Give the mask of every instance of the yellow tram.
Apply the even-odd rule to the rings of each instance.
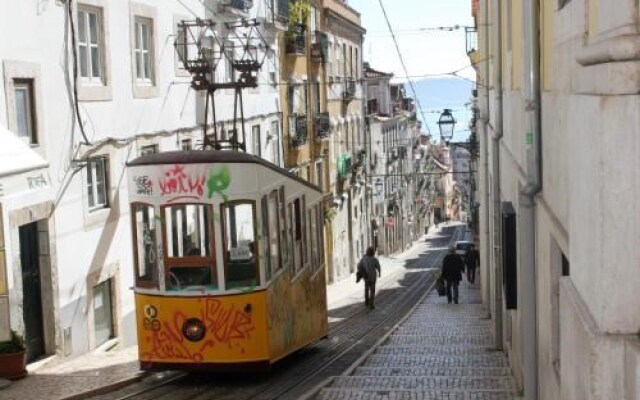
[[[168,152],[141,157],[127,164],[135,267],[135,295],[139,357],[142,369],[225,370],[251,367],[263,369],[298,349],[327,336],[328,330],[324,265],[322,194],[317,187],[258,157],[235,151],[204,150]]]

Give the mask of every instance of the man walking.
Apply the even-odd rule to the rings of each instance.
[[[462,272],[464,268],[464,263],[461,257],[455,253],[455,249],[452,245],[449,250],[449,253],[444,257],[442,268],[442,277],[446,282],[446,291],[448,302],[449,304],[453,300],[455,304],[458,304],[458,298],[459,290],[458,292],[459,283],[462,279]]]
[[[475,271],[479,264],[479,256],[478,252],[475,248],[474,244],[470,244],[469,248],[465,254],[465,259],[467,278],[468,281],[473,284],[475,280]]]
[[[374,304],[375,296],[375,284],[377,279],[380,275],[381,271],[379,262],[375,256],[375,248],[371,246],[367,248],[366,253],[359,262],[357,268],[357,283],[360,279],[364,279],[365,283],[365,305],[373,309],[375,308]]]

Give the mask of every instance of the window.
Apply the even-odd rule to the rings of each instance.
[[[275,56],[275,52],[272,50],[268,50],[267,61],[268,73],[269,83],[273,85],[276,85],[278,81],[277,74],[277,64],[278,60]]]
[[[261,157],[261,140],[260,125],[253,125],[252,128],[252,136],[253,154],[259,157]]]
[[[78,60],[80,76],[84,81],[99,84],[103,84],[102,51],[103,41],[101,36],[102,32],[102,13],[100,8],[78,5],[77,20],[78,30],[77,34],[78,46]]]
[[[157,287],[158,280],[157,271],[156,230],[155,210],[152,206],[144,204],[133,204],[132,209],[134,228],[134,240],[136,275],[136,286],[141,287]]]
[[[112,303],[112,279],[107,279],[93,288],[93,309],[94,323],[95,343],[97,347],[115,336],[114,327]]]
[[[312,268],[317,268],[320,264],[319,260],[317,234],[318,234],[316,225],[317,223],[317,206],[309,209],[308,214],[309,228],[309,232],[308,236],[310,240],[309,246],[310,248],[310,259]]]
[[[316,163],[316,183],[318,187],[319,187],[321,191],[324,191],[324,170],[322,161]]]
[[[276,120],[271,122],[271,152],[272,162],[276,165],[280,166],[280,154],[279,150],[280,148],[279,141],[280,137],[279,128],[279,122],[280,121]]]
[[[17,135],[22,138],[30,144],[37,144],[36,125],[33,86],[33,80],[29,79],[22,80],[16,79],[14,83],[15,109],[17,128]]]
[[[89,210],[92,211],[108,207],[108,182],[107,178],[108,174],[108,162],[106,157],[100,157],[88,161],[86,175],[87,190]]]
[[[282,266],[280,255],[280,243],[279,239],[280,231],[280,217],[279,198],[278,191],[274,191],[269,195],[268,202],[269,228],[269,248],[271,272],[272,276],[283,267]]]
[[[253,202],[245,201],[222,204],[223,224],[223,244],[225,263],[225,284],[227,289],[257,286],[259,282],[259,261],[258,247],[256,242],[255,207]]]
[[[286,205],[284,187],[281,187],[278,192],[279,200],[279,214],[280,236],[280,250],[282,265],[282,267],[286,269],[290,269],[290,239],[288,236],[287,229]]]
[[[312,91],[313,89],[314,105],[314,113],[318,113],[322,112],[322,107],[320,89],[320,83],[317,79],[313,82]]]
[[[150,18],[135,17],[134,26],[134,45],[135,67],[136,78],[139,82],[152,83],[153,79],[153,50],[152,45],[153,41],[152,34],[153,22]]]
[[[166,279],[167,290],[183,290],[208,288],[217,289],[215,285],[215,275],[211,269],[214,265],[212,227],[213,217],[211,207],[203,204],[177,204],[163,208],[163,232],[165,251]]]
[[[301,203],[300,199],[295,199],[293,203],[293,230],[294,252],[294,274],[297,274],[303,267],[304,262],[303,259],[303,221],[302,223],[303,216],[303,212]]]
[[[158,146],[157,144],[153,144],[153,145],[142,146],[140,151],[140,155],[142,156],[147,155],[154,154],[158,153]]]
[[[319,253],[318,255],[319,259],[319,266],[322,266],[324,263],[324,236],[323,223],[324,221],[323,208],[321,204],[317,206],[318,211],[317,212],[317,220],[316,224],[317,234],[317,245]]]
[[[192,150],[192,140],[190,139],[183,139],[181,142],[181,149],[184,150]]]

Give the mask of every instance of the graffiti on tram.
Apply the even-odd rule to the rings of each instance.
[[[143,356],[164,360],[173,359],[188,360],[196,362],[204,361],[206,351],[224,345],[229,351],[234,349],[243,354],[245,350],[243,345],[251,340],[255,327],[250,310],[239,310],[236,305],[229,306],[217,299],[197,299],[201,305],[199,319],[193,318],[181,311],[174,311],[168,319],[160,318],[162,310],[150,305],[144,306],[144,317],[143,326],[146,333],[144,347],[147,351],[143,352]],[[184,334],[185,324],[192,320],[200,321],[203,329],[204,339],[191,343]]]

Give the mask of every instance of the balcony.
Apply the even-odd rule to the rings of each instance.
[[[246,16],[249,11],[253,6],[253,0],[220,0],[219,6],[220,12],[225,13],[232,13],[237,14],[241,16]]]
[[[293,30],[287,31],[286,36],[286,53],[289,54],[303,55],[306,54],[306,38],[305,33],[306,27],[301,24],[297,24]]]
[[[294,114],[294,115],[289,116],[289,128],[290,144],[292,148],[297,148],[306,144],[307,142],[307,115]]]
[[[321,113],[315,113],[314,118],[315,140],[325,140],[329,138],[330,134],[330,118],[328,112],[323,112]]]
[[[323,63],[327,61],[328,49],[328,36],[325,32],[317,31],[313,31],[311,39],[311,57],[313,61],[319,62]]]
[[[466,39],[466,51],[467,55],[469,55],[478,49],[477,42],[477,29],[474,27],[465,27]]]
[[[350,77],[346,77],[344,82],[343,99],[345,101],[350,101],[354,99],[356,94],[356,83],[355,79]]]

